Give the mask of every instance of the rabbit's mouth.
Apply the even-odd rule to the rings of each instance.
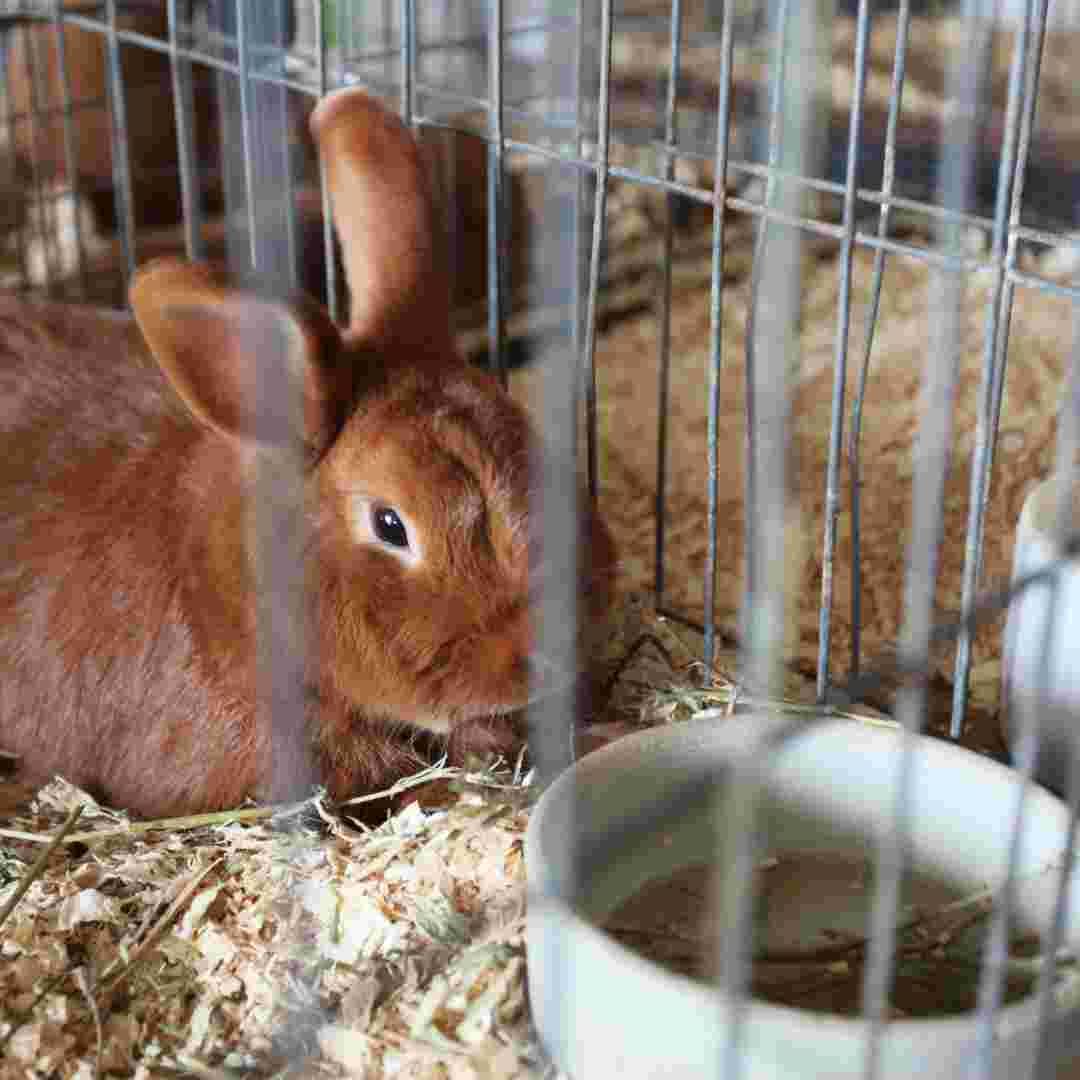
[[[467,707],[462,711],[466,719],[473,719],[484,716],[502,717],[516,713],[530,706],[558,695],[569,692],[576,684],[580,674],[577,669],[538,651],[533,651],[521,665],[528,678],[521,683],[523,692],[514,695],[511,700]]]
[[[380,711],[412,726],[440,735],[449,735],[457,726],[475,721],[505,718],[553,697],[574,692],[582,674],[577,650],[561,643],[557,649],[538,649],[531,642],[523,648],[506,647],[505,638],[490,640],[467,638],[441,648],[412,678],[414,693],[412,700],[382,701]]]
[[[500,720],[520,714],[528,707],[561,694],[571,693],[578,684],[580,673],[541,654],[533,652],[526,663],[528,679],[522,682],[518,690],[499,700],[484,700],[483,696],[451,706],[402,718],[415,727],[443,736],[450,735],[459,725],[488,720]]]

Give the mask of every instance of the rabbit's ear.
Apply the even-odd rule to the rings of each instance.
[[[191,413],[200,421],[227,436],[258,444],[305,446],[318,453],[335,437],[352,397],[348,365],[341,363],[341,339],[325,313],[316,304],[263,298],[241,289],[220,268],[168,258],[149,263],[135,274],[129,293],[134,315],[153,356]]]
[[[349,336],[375,343],[397,343],[441,350],[450,342],[449,286],[438,239],[430,182],[417,143],[403,123],[358,88],[346,88],[326,96],[311,114],[310,125],[325,170],[335,223],[341,243],[351,302]]]

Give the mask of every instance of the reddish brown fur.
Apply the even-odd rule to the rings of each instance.
[[[350,332],[355,339],[387,341],[427,351],[439,361],[450,351],[449,290],[438,234],[430,184],[417,143],[407,135],[399,120],[358,94],[340,93],[323,98],[310,117],[310,126],[318,144],[327,177],[351,295]],[[372,254],[393,252],[393,259]],[[377,171],[367,166],[377,160]]]
[[[364,286],[366,319],[343,338],[315,305],[243,293],[217,270],[175,262],[152,264],[136,277],[131,297],[142,334],[127,317],[0,298],[0,549],[0,747],[17,752],[32,775],[60,772],[122,806],[150,815],[223,807],[266,792],[272,775],[270,724],[256,671],[255,583],[260,567],[249,541],[252,484],[281,474],[271,491],[288,492],[290,469],[301,460],[304,490],[296,506],[281,498],[306,537],[307,715],[302,729],[320,777],[339,798],[370,788],[417,762],[404,724],[443,733],[473,718],[516,710],[527,700],[531,648],[529,604],[536,553],[528,535],[530,424],[492,379],[467,367],[453,351],[447,323],[416,333],[420,284],[445,285],[419,229],[431,220],[426,191],[407,134],[366,99],[354,93],[333,101],[314,128],[339,132],[322,149],[341,156],[330,174],[351,287]],[[420,562],[405,564],[383,545],[357,540],[351,499],[360,493],[399,508],[415,529]],[[415,228],[358,254],[356,222],[377,213],[387,188],[364,179],[387,157],[399,168],[397,192],[409,191]],[[295,387],[296,417],[252,409],[249,389],[258,381]],[[388,140],[376,152],[353,130],[374,124]],[[603,526],[595,524],[597,565],[606,570],[610,553]]]

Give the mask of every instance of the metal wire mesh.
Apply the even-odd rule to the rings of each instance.
[[[0,5],[0,245],[5,286],[119,304],[132,267],[164,250],[216,256],[322,294],[336,316],[344,303],[330,230],[327,193],[296,120],[310,103],[337,86],[358,82],[393,103],[418,130],[465,132],[486,142],[484,260],[486,354],[503,372],[515,356],[513,164],[524,160],[550,170],[548,211],[530,260],[530,306],[554,312],[543,325],[557,328],[542,400],[553,442],[572,451],[583,438],[590,493],[600,490],[605,462],[596,424],[601,401],[594,363],[604,301],[609,194],[616,183],[656,190],[666,206],[656,265],[659,364],[654,585],[659,612],[694,621],[668,602],[668,414],[675,223],[686,206],[711,209],[709,370],[701,372],[709,422],[700,447],[708,462],[707,557],[701,578],[705,669],[710,670],[722,631],[717,622],[718,511],[720,370],[741,363],[746,369],[746,583],[740,625],[747,680],[776,690],[784,635],[796,587],[784,551],[793,515],[790,445],[792,385],[799,368],[800,254],[809,236],[834,244],[840,284],[833,312],[833,375],[823,535],[807,541],[821,549],[816,690],[820,703],[854,699],[878,676],[861,655],[861,417],[887,259],[904,257],[930,266],[936,303],[925,355],[898,662],[901,681],[894,714],[904,730],[905,755],[895,780],[893,825],[879,843],[862,1002],[870,1024],[864,1075],[876,1076],[896,950],[896,910],[905,867],[912,746],[925,725],[931,648],[954,639],[952,736],[964,727],[973,628],[1008,603],[1008,592],[979,593],[984,523],[998,441],[1011,312],[1029,290],[1078,300],[1076,286],[1037,272],[1020,258],[1025,249],[1076,247],[1067,162],[1031,164],[1048,8],[1043,0],[1012,16],[1005,104],[991,146],[985,122],[992,45],[983,5],[968,1],[957,16],[972,36],[948,68],[949,124],[917,152],[899,144],[913,14],[908,0],[896,8],[891,81],[881,128],[869,139],[864,104],[875,14],[867,0],[854,4],[850,107],[830,140],[829,5],[707,3],[635,4],[469,0],[450,5],[379,2],[259,0],[72,3],[27,0]],[[960,386],[957,365],[965,284],[987,274],[992,284],[986,303],[960,615],[937,623],[934,597],[953,409]],[[723,850],[746,871],[734,876],[720,946],[725,987],[744,995],[749,978],[753,880],[761,840],[729,801]],[[1042,684],[1048,683],[1054,584],[1074,551],[1069,473],[1077,445],[1078,392],[1075,362],[1069,364],[1058,438],[1057,562],[1016,582],[1013,591],[1050,589]],[[737,214],[757,223],[744,356],[724,352],[721,313],[728,225]],[[1010,888],[995,911],[979,990],[980,1030],[972,1075],[990,1075],[1007,943]],[[612,76],[613,54],[646,33],[667,43],[653,54],[656,84],[627,121]],[[851,652],[843,679],[833,679],[838,533],[845,472],[848,485]],[[572,535],[576,504],[558,463],[547,474],[544,527],[555,538]],[[864,341],[852,340],[852,260],[858,248],[873,251],[872,302]],[[1042,1076],[1077,1036],[1054,1025],[1052,963],[1039,980],[1045,1043],[1036,1068]],[[1042,699],[1016,708],[1016,766],[1026,785],[1035,773]],[[139,95],[146,73],[167,77],[169,155],[164,163],[148,151],[149,129],[164,122]],[[683,92],[684,51],[704,45],[716,50],[715,94],[703,102]],[[567,761],[566,718],[539,713],[534,719],[536,756],[550,773]],[[576,617],[573,590],[546,596],[540,622],[549,634]],[[77,134],[92,115],[105,118],[109,151],[89,162]],[[765,746],[732,791],[752,807],[767,759]],[[736,81],[736,51],[754,48],[763,56],[753,88]],[[1013,868],[1023,830],[1026,786],[1018,796],[1009,851]],[[722,1058],[729,1077],[740,1072],[738,1021]],[[1079,789],[1074,755],[1066,768],[1074,841]],[[1051,957],[1063,933],[1068,877],[1063,875]],[[558,578],[571,582],[577,553],[566,544]],[[923,222],[925,243],[895,226],[899,217]],[[852,349],[859,368],[854,401],[846,400]],[[86,81],[77,65],[92,53],[100,78]],[[198,107],[210,94],[216,103],[208,130]],[[163,205],[175,206],[171,221],[152,221]],[[678,813],[678,799],[652,813]]]

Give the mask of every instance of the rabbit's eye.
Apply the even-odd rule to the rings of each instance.
[[[409,547],[408,533],[398,514],[393,508],[385,506],[375,506],[372,510],[372,531],[379,541],[393,547],[405,549]]]

